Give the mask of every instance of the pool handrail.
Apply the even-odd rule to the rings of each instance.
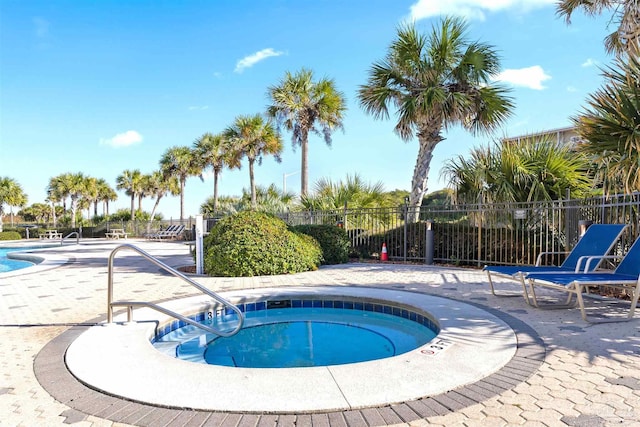
[[[79,244],[80,235],[79,234],[77,231],[73,231],[66,236],[62,237],[60,241],[61,246],[62,246],[65,240],[73,236],[74,234],[76,237],[76,244]]]
[[[150,308],[180,320],[211,333],[221,336],[226,337],[234,335],[242,328],[244,320],[244,316],[238,307],[216,293],[206,288],[183,274],[157,259],[145,251],[131,244],[122,244],[115,248],[111,253],[108,260],[107,318],[107,323],[113,323],[113,307],[120,306],[127,307],[127,322],[133,322],[133,306]],[[231,309],[238,315],[238,325],[233,329],[229,331],[224,331],[205,325],[199,323],[180,314],[150,302],[140,301],[113,301],[113,266],[116,253],[125,249],[129,249],[135,251],[154,264],[173,275],[185,281],[203,293],[209,296],[222,305]]]

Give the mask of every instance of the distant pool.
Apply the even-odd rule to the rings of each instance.
[[[13,248],[3,247],[5,248],[0,247],[0,273],[8,272],[25,268],[35,265],[35,263],[29,261],[10,259],[6,256],[10,252],[26,251],[40,248],[43,246],[35,246],[33,247],[11,247]]]

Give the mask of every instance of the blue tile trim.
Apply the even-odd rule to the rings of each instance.
[[[438,334],[439,328],[436,323],[431,318],[409,310],[390,305],[373,303],[363,303],[355,301],[304,299],[291,300],[290,308],[330,308],[376,312],[403,318],[416,322],[433,330]],[[181,320],[174,320],[158,328],[157,335],[152,339],[152,343],[158,341],[165,335],[175,330],[187,325],[187,323]],[[244,313],[267,310],[267,301],[257,301],[238,305],[239,310]],[[202,322],[208,319],[208,312],[200,312],[187,318],[198,322]],[[214,317],[231,315],[235,312],[228,308],[211,311]]]

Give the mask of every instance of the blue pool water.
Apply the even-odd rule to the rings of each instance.
[[[227,366],[261,368],[284,368],[334,365],[361,362],[395,356],[415,349],[429,342],[436,336],[436,332],[425,324],[430,323],[425,316],[419,321],[405,310],[406,318],[381,312],[339,308],[286,308],[255,311],[246,313],[245,327],[232,337],[221,337],[209,334],[189,325],[176,329],[157,339],[154,345],[158,347],[174,342],[180,342],[175,349],[176,357],[196,362]],[[202,323],[220,326],[224,321],[216,322],[215,318]]]
[[[21,247],[19,248],[0,248],[0,273],[12,271],[32,266],[35,264],[27,261],[20,260],[16,260],[7,258],[7,253],[11,252],[22,251],[33,249],[37,247]]]

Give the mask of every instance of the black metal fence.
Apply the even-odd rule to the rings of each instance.
[[[640,192],[630,195],[618,195],[579,200],[564,200],[543,202],[451,205],[424,207],[415,212],[407,208],[343,209],[328,211],[291,212],[280,215],[288,224],[337,224],[345,228],[352,241],[353,255],[368,258],[378,257],[385,242],[390,260],[419,261],[428,260],[427,245],[427,230],[431,228],[433,237],[433,261],[441,263],[468,265],[501,264],[533,264],[538,254],[544,251],[569,251],[579,239],[579,223],[626,223],[630,227],[623,237],[617,250],[621,253],[640,235]],[[418,222],[405,221],[417,216]]]
[[[542,202],[427,206],[413,212],[408,206],[387,208],[355,209],[348,208],[323,211],[286,212],[278,215],[290,225],[309,224],[332,224],[342,226],[351,238],[353,257],[376,258],[380,256],[382,245],[386,245],[389,260],[421,262],[432,259],[438,263],[467,265],[502,264],[533,264],[538,254],[544,251],[569,251],[579,239],[579,225],[581,221],[596,223],[622,223],[630,226],[615,250],[621,255],[640,234],[640,192],[628,195],[605,196],[581,200],[565,200]],[[103,237],[112,228],[124,229],[131,236],[142,237],[146,234],[179,223],[186,227],[182,239],[190,240],[194,219],[189,218],[182,221],[160,221],[150,224],[145,221],[111,222],[82,228],[82,237]],[[219,218],[207,218],[207,230],[212,228]],[[432,238],[432,245],[427,244],[427,229]],[[419,218],[416,222],[407,221],[407,218]],[[17,228],[23,234],[24,228]],[[65,231],[79,231],[69,228]]]

